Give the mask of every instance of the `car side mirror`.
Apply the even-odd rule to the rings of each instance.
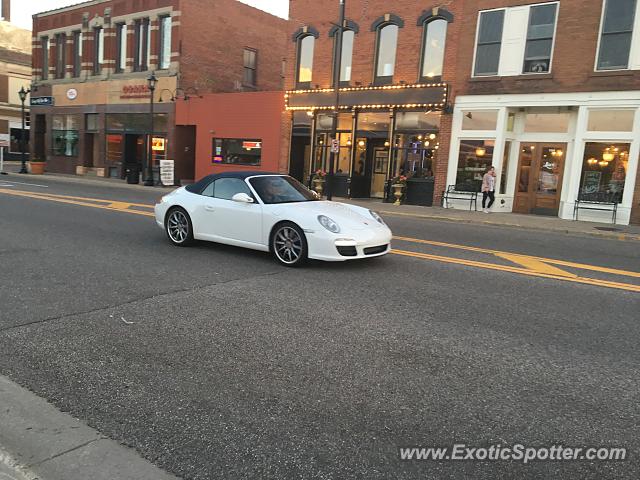
[[[232,198],[232,201],[241,203],[245,203],[249,204],[254,203],[254,199],[249,195],[243,192],[235,194]]]

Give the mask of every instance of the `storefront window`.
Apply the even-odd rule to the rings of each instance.
[[[483,111],[480,110],[476,111],[467,111],[463,112],[462,130],[480,130],[491,131],[496,129],[497,125],[498,110],[489,110]]]
[[[439,112],[398,112],[396,115],[396,131],[407,131],[430,132],[439,130],[440,120],[441,117]]]
[[[119,134],[107,134],[106,137],[106,159],[107,163],[112,164],[122,161],[123,157],[124,149],[124,136]]]
[[[392,173],[395,175],[403,175],[428,178],[433,176],[433,158],[437,146],[438,138],[436,133],[414,134],[416,133],[400,133],[395,135],[392,154]]]
[[[463,191],[480,191],[482,183],[482,178],[488,167],[492,166],[493,160],[493,154],[495,142],[492,140],[461,140],[460,145],[456,184],[456,189]]]
[[[316,118],[316,131],[331,131],[333,126],[333,115],[320,114]],[[337,131],[351,131],[352,127],[352,115],[348,113],[346,114],[339,114],[338,118]]]
[[[588,128],[589,131],[601,131],[630,132],[633,130],[635,111],[633,110],[591,110],[589,113]]]
[[[506,194],[507,187],[508,173],[509,161],[511,150],[511,141],[505,142],[505,146],[503,160],[501,172],[500,186],[499,193],[502,194]]]
[[[599,201],[615,201],[621,204],[629,161],[629,153],[630,145],[625,143],[611,144],[590,142],[586,144],[580,186],[580,195]]]
[[[527,113],[525,120],[525,132],[542,133],[565,133],[568,131],[571,114],[567,113]]]
[[[52,118],[52,145],[53,155],[58,156],[66,156],[70,157],[78,155],[79,128],[77,115],[54,115]]]
[[[107,131],[116,132],[148,133],[150,128],[150,116],[147,114],[108,114],[106,117],[106,127]],[[163,113],[154,114],[154,131],[158,133],[162,133],[167,131],[167,114]]]
[[[251,165],[254,166],[260,165],[262,150],[262,140],[258,139],[213,139],[212,163],[217,164]]]
[[[10,142],[9,151],[13,153],[21,152],[21,145],[23,130],[18,128],[10,128]],[[25,128],[24,133],[24,137],[25,151],[28,151],[29,147],[30,130]]]
[[[353,142],[351,132],[338,132],[337,136],[339,143],[339,152],[337,156],[334,160],[334,173],[340,175],[350,175],[351,169],[351,154],[353,146]],[[328,171],[330,166],[330,137],[329,133],[321,133],[316,136],[316,141],[313,171],[322,170]]]
[[[379,136],[382,138],[388,136],[389,128],[391,119],[389,113],[375,113],[365,112],[358,115],[358,131],[376,132],[380,132]]]

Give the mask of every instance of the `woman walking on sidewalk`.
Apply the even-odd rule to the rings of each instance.
[[[482,186],[481,190],[483,194],[482,207],[484,213],[490,213],[490,210],[495,201],[495,196],[496,174],[495,167],[490,166],[483,177]],[[490,200],[487,206],[487,199]]]

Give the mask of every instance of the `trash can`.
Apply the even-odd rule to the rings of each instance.
[[[128,184],[139,184],[140,171],[140,167],[135,164],[130,164],[125,167],[126,179]]]

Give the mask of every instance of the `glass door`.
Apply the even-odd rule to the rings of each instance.
[[[554,216],[558,214],[566,151],[566,144],[528,143],[522,143],[521,148],[513,211],[520,213],[532,213],[542,215],[550,215]]]

